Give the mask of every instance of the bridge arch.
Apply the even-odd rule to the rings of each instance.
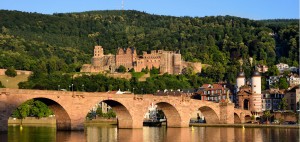
[[[118,123],[118,128],[132,128],[134,124],[133,125],[133,120],[132,116],[128,110],[123,104],[118,101],[114,100],[104,100],[100,102],[103,102],[110,106],[113,110],[114,111],[116,112]]]
[[[158,109],[161,109],[165,115],[165,116],[167,120],[167,126],[170,127],[181,127],[181,117],[178,111],[175,106],[174,106],[171,104],[167,102],[159,102],[155,104],[158,106]]]
[[[246,123],[250,121],[251,121],[251,116],[249,115],[245,115],[245,121]]]
[[[203,106],[199,108],[200,112],[202,113],[205,118],[206,123],[209,124],[216,124],[220,123],[219,117],[218,116],[215,110],[212,108],[208,106]]]
[[[239,115],[236,113],[234,113],[234,123],[237,124],[241,123],[241,119]]]
[[[63,106],[57,102],[51,99],[47,98],[34,98],[34,100],[38,100],[44,103],[52,110],[55,115],[56,121],[57,130],[71,130],[71,120],[69,115]]]
[[[38,100],[46,104],[53,112],[55,116],[56,120],[56,129],[59,130],[71,130],[71,120],[69,115],[63,106],[54,100],[49,98],[41,97],[35,97],[31,98],[28,98],[24,100],[20,101],[13,106],[9,113],[10,114],[9,118],[10,117],[13,111],[17,109],[17,107],[18,107],[27,101],[32,99],[34,100]]]

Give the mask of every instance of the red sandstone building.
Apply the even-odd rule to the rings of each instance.
[[[211,101],[215,102],[219,102],[226,99],[227,93],[228,90],[229,92],[229,88],[226,88],[226,86],[221,84],[217,84],[217,83],[215,84],[203,84],[197,91],[193,97],[196,99]],[[233,98],[231,92],[229,96],[231,103]]]
[[[157,50],[153,50],[149,53],[143,51],[143,55],[137,55],[136,49],[132,48],[122,49],[124,48],[118,48],[116,55],[109,54],[104,56],[104,54],[102,46],[95,46],[94,51],[94,55],[92,59],[92,64],[84,64],[80,72],[101,72],[108,71],[112,73],[120,66],[124,66],[128,70],[133,68],[136,72],[140,72],[141,70],[146,68],[150,69],[153,67],[160,69],[160,73],[179,74],[181,73],[183,69],[190,67],[196,72],[201,72],[201,63],[195,63],[183,61],[180,53],[172,51]]]

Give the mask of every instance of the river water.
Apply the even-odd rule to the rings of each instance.
[[[85,131],[56,131],[56,127],[42,126],[24,126],[21,131],[19,126],[9,126],[8,133],[0,133],[0,142],[10,141],[11,142],[56,142],[105,142],[299,142],[299,129],[275,128],[245,128],[211,127],[199,127],[179,128],[153,127],[143,127],[143,129],[119,129],[114,125],[107,125],[103,126],[89,126],[85,128]]]

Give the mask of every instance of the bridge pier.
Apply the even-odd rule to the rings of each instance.
[[[1,119],[0,122],[0,132],[3,131],[7,131],[8,129],[8,124],[7,120],[3,120],[0,118]]]
[[[240,115],[241,124],[245,123],[245,113],[241,112]]]
[[[234,124],[234,104],[232,103],[225,102],[221,102],[219,106],[220,106],[220,123],[223,124]]]
[[[122,129],[126,129],[139,128],[143,128],[143,121],[135,120],[119,120],[118,118],[118,128]]]

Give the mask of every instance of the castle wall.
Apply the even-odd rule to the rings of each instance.
[[[153,67],[159,68],[161,61],[161,53],[160,55],[157,51],[153,50],[150,54],[143,54],[144,64],[144,68],[148,67],[148,69],[151,69]]]
[[[133,51],[129,48],[127,48],[126,52],[121,53],[123,52],[121,50],[123,49],[119,49],[119,51],[117,55],[116,56],[116,68],[117,68],[122,65],[128,70],[131,70],[129,69],[133,68],[133,61],[136,56],[136,55],[133,54],[137,52],[131,52]]]
[[[81,72],[97,72],[110,71],[112,74],[119,66],[123,65],[128,71],[133,67],[135,71],[140,72],[144,67],[144,70],[147,66],[149,70],[153,67],[160,68],[160,73],[179,74],[181,73],[182,69],[189,66],[193,68],[195,72],[201,72],[201,67],[202,67],[201,63],[197,63],[187,62],[182,61],[181,54],[170,51],[156,50],[152,50],[150,54],[144,51],[142,56],[138,57],[135,49],[131,48],[128,48],[125,50],[119,47],[116,55],[104,55],[103,48],[100,46],[95,46],[94,51],[94,55],[90,62],[93,64],[86,64],[82,66]]]
[[[181,61],[181,64],[182,68],[181,66],[182,69],[187,68],[192,68],[193,70],[193,72],[197,73],[201,73],[202,68],[202,64],[199,62],[193,62]]]
[[[144,67],[145,69],[144,60],[145,59],[139,58],[136,60],[136,66],[134,66],[134,70],[137,72],[141,72]]]

